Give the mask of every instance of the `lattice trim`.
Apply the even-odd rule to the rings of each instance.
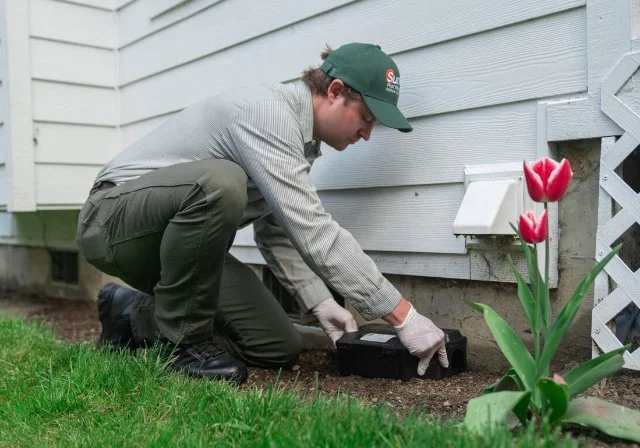
[[[640,223],[640,196],[619,177],[615,170],[640,144],[640,116],[621,101],[616,95],[622,87],[640,67],[640,53],[630,53],[625,56],[603,82],[601,90],[601,110],[623,129],[624,133],[617,142],[611,137],[602,140],[599,188],[598,223],[595,260],[600,260],[609,253],[611,244],[623,235],[635,223]],[[592,314],[593,355],[597,356],[602,351],[607,352],[623,346],[621,342],[606,324],[632,302],[640,309],[640,270],[635,273],[616,255],[596,280],[594,291],[594,306]],[[640,370],[640,348],[633,353],[625,352],[625,368]],[[622,208],[614,217],[612,214],[612,199]],[[617,286],[614,292],[609,292],[609,277],[615,282]]]

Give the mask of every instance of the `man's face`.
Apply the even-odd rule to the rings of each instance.
[[[344,92],[331,92],[330,90],[329,95],[330,103],[326,126],[326,131],[323,140],[325,143],[340,151],[346,149],[348,145],[353,144],[361,139],[369,140],[373,127],[375,124],[375,119],[364,102],[360,99],[345,98]]]

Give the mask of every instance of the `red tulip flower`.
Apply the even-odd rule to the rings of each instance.
[[[545,157],[535,162],[532,167],[524,160],[524,172],[528,191],[531,198],[536,202],[557,202],[565,193],[573,174],[568,160],[564,159],[559,163],[547,157]]]
[[[520,216],[519,225],[519,230],[523,240],[527,243],[534,244],[542,242],[546,239],[548,226],[547,221],[547,211],[545,209],[538,220],[534,212],[529,210]]]

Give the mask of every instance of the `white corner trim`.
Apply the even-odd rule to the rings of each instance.
[[[6,0],[7,33],[6,44],[8,71],[7,87],[9,98],[9,118],[6,124],[9,128],[9,145],[7,157],[7,167],[10,173],[10,191],[8,205],[8,211],[34,211],[36,206],[35,189],[35,174],[33,136],[33,125],[29,31],[29,2],[24,0]]]

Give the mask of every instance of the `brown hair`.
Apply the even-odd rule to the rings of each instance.
[[[322,96],[327,96],[328,87],[335,78],[331,77],[319,68],[315,67],[311,67],[303,72],[302,81],[311,89],[312,93]],[[345,84],[344,96],[347,103],[350,100],[358,100],[362,101],[362,98],[360,94],[349,86]],[[327,45],[321,55],[321,60],[325,61],[333,49]]]

